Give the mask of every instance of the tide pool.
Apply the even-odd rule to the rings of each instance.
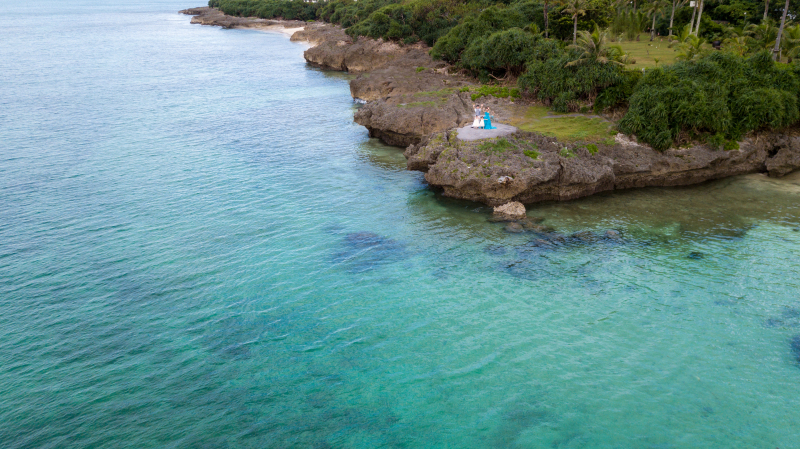
[[[528,213],[565,236],[564,243],[543,244],[534,233],[508,233],[481,204],[450,200],[429,189],[421,173],[406,171],[401,149],[381,145],[351,120],[357,106],[349,95],[348,75],[308,68],[301,54],[306,47],[281,34],[198,26],[176,12],[199,2],[86,0],[73,2],[42,1],[5,5],[7,22],[0,34],[0,322],[0,448],[362,448],[385,447],[474,448],[792,448],[800,443],[800,355],[792,342],[800,333],[800,174],[777,180],[754,174],[685,188],[635,190],[530,207]],[[620,240],[603,237],[608,229],[620,232]]]

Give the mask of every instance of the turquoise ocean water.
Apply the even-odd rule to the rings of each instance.
[[[305,47],[275,33],[196,26],[176,11],[201,2],[88,0],[4,2],[0,43],[0,447],[5,448],[511,448],[800,448],[800,228],[800,176],[772,180],[757,174],[681,189],[646,189],[530,208],[530,213],[562,233],[620,231],[624,240],[569,241],[555,248],[538,245],[533,234],[511,234],[490,221],[487,207],[442,198],[426,186],[420,173],[406,171],[400,149],[383,146],[353,122],[347,75],[308,68],[301,55]]]

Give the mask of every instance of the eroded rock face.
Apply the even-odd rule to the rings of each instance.
[[[800,167],[800,137],[774,134],[750,137],[741,142],[739,150],[725,151],[699,146],[683,149],[671,149],[662,153],[646,146],[635,144],[598,145],[599,151],[593,155],[584,148],[559,143],[550,138],[535,134],[520,132],[508,138],[515,148],[500,152],[483,145],[486,141],[462,142],[451,132],[437,134],[418,145],[409,146],[405,152],[409,169],[423,171],[429,184],[443,189],[445,196],[482,202],[491,206],[498,206],[511,201],[516,201],[526,204],[549,200],[569,200],[604,191],[637,187],[689,185],[709,180],[749,173],[768,171],[783,174]],[[532,150],[539,153],[535,159],[525,154],[525,150]]]
[[[281,26],[289,28],[302,27],[306,26],[306,22],[293,20],[279,20],[263,19],[252,17],[238,17],[226,15],[217,9],[208,7],[199,7],[179,11],[180,13],[194,16],[189,23],[196,24],[218,26],[225,28],[263,28],[277,26]]]
[[[328,69],[346,71],[353,73],[361,73],[371,71],[384,66],[399,56],[409,51],[409,47],[403,47],[395,43],[361,37],[354,41],[342,31],[338,36],[332,34],[317,45],[305,51],[304,56],[307,61],[315,65]]]
[[[376,101],[370,102],[357,111],[354,117],[355,122],[367,128],[370,132],[370,136],[379,138],[390,145],[405,147],[420,142],[422,138],[433,133],[442,132],[454,126],[459,126],[471,121],[472,116],[468,93],[451,93],[428,101],[412,101],[416,98],[410,98],[404,102],[404,97],[398,96]],[[436,107],[431,107],[428,102],[434,103]]]

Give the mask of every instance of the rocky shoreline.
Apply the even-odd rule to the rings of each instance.
[[[353,39],[340,27],[328,24],[232,17],[211,8],[205,7],[180,11],[193,16],[192,23],[230,28],[304,28],[291,34],[291,41],[307,41],[313,46],[304,52],[305,59],[314,66],[359,74],[350,84],[351,96],[365,103],[354,115],[355,122],[367,128],[370,135],[390,145],[404,147],[409,169],[423,171],[429,185],[442,189],[444,196],[481,202],[494,207],[512,202],[529,203],[570,200],[609,190],[657,186],[682,186],[742,174],[762,172],[778,178],[800,167],[800,131],[753,133],[739,142],[739,149],[727,150],[700,145],[659,152],[619,134],[613,142],[565,143],[544,135],[520,131],[503,138],[473,141],[460,140],[455,129],[472,122],[472,100],[467,89],[478,87],[475,81],[452,71],[446,63],[433,60],[422,43],[408,46],[366,38]],[[502,99],[484,96],[479,101],[489,104],[501,123],[512,116],[512,102]]]

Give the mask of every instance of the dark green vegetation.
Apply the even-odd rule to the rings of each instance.
[[[657,149],[667,149],[683,131],[701,131],[711,134],[707,140],[717,146],[723,146],[725,139],[739,139],[744,132],[765,127],[780,129],[796,123],[800,117],[798,110],[798,90],[800,83],[795,72],[797,66],[780,66],[773,62],[769,53],[761,52],[747,59],[729,53],[717,52],[697,61],[683,61],[648,73],[642,78],[630,99],[628,112],[619,123],[619,128],[623,132],[637,135]]]
[[[661,0],[619,2],[608,0],[332,0],[307,3],[301,0],[209,0],[209,4],[231,15],[306,20],[321,20],[342,25],[349,35],[381,38],[407,44],[422,41],[431,47],[431,57],[444,60],[480,79],[486,85],[471,92],[473,101],[485,95],[516,98],[522,95],[538,100],[558,112],[601,112],[615,109],[625,113],[617,127],[660,150],[696,138],[723,149],[735,149],[735,141],[751,130],[780,129],[797,124],[800,119],[798,95],[800,88],[800,69],[795,60],[800,56],[800,25],[788,24],[800,9],[800,0],[790,1],[786,20],[783,1],[739,0],[698,1],[694,8],[688,2]],[[644,72],[630,67],[636,57],[647,58],[655,67]],[[637,48],[637,53],[626,54],[625,49]]]

